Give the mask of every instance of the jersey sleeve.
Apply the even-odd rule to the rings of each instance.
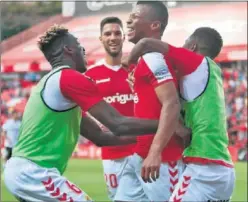
[[[60,80],[60,86],[62,94],[66,97],[79,105],[83,111],[87,111],[94,105],[101,101],[102,101],[102,97],[99,94],[98,89],[94,82],[88,77],[72,69],[63,69],[62,72]]]
[[[140,64],[144,68],[145,74],[147,77],[150,83],[155,87],[156,87],[166,82],[173,81],[173,77],[164,58],[164,57],[161,53],[153,52],[152,53],[148,53],[141,57]]]
[[[174,70],[176,70],[183,76],[190,74],[196,70],[200,65],[202,62],[204,58],[204,56],[203,56],[191,51],[184,48],[179,48],[169,45],[169,50],[166,56],[167,57],[171,60],[173,61],[173,68],[177,68]]]

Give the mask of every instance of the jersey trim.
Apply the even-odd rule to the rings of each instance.
[[[61,67],[61,68],[55,71],[51,74],[50,74],[46,80],[42,89],[40,93],[40,96],[42,101],[47,108],[54,112],[66,112],[71,110],[79,106],[77,105],[75,106],[65,110],[56,110],[52,108],[49,106],[48,105],[45,101],[43,97],[43,94],[47,83],[49,78],[54,75],[54,74],[59,72],[60,71],[64,69],[72,69],[69,67]]]
[[[222,160],[214,159],[210,159],[198,157],[183,157],[183,162],[187,164],[192,163],[198,163],[206,165],[207,164],[216,164],[231,168],[235,167],[233,165],[233,164],[227,162]]]
[[[107,64],[105,59],[101,59],[103,60],[100,60],[94,64],[87,68],[87,71],[95,68],[103,66],[113,71],[117,71],[116,72],[120,70],[121,69],[121,65],[111,65]]]
[[[156,88],[162,85],[163,84],[170,82],[173,82],[174,84],[174,81],[172,77],[171,79],[165,80],[161,82],[154,85],[152,86],[155,88]]]

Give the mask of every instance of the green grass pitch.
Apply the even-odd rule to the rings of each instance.
[[[83,160],[79,159],[79,160],[74,159],[70,161],[67,171],[66,171],[65,175],[68,179],[74,183],[87,193],[95,201],[108,201],[102,170],[102,165],[100,160]],[[236,163],[235,167],[236,171],[236,182],[235,191],[232,198],[233,202],[238,201],[242,202],[247,201],[247,163]],[[1,180],[1,192],[0,194],[1,198],[1,202],[9,201],[16,201],[13,196],[9,193],[3,183],[3,180]]]

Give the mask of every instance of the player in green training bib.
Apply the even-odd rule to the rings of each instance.
[[[7,163],[4,172],[4,180],[7,187],[14,196],[21,201],[91,201],[88,195],[74,185],[62,176],[66,168],[69,159],[76,145],[80,133],[85,137],[99,146],[129,144],[135,142],[136,137],[118,137],[109,132],[102,132],[94,120],[87,116],[86,111],[116,134],[126,134],[137,135],[151,133],[155,133],[159,121],[155,120],[136,119],[131,117],[123,117],[112,107],[105,102],[99,95],[98,90],[95,84],[92,80],[81,73],[85,71],[86,62],[84,56],[84,50],[74,36],[69,33],[67,29],[60,26],[53,26],[40,38],[39,47],[52,67],[51,71],[41,79],[39,83],[34,87],[32,91],[24,112],[18,142],[13,151],[13,156]]]
[[[183,48],[177,48],[159,40],[155,39],[143,39],[134,47],[129,56],[128,61],[123,62],[128,64],[135,63],[140,56],[148,52],[158,52],[163,53],[167,61],[173,63],[175,74],[175,79],[178,83],[179,94],[181,98],[183,117],[186,126],[192,129],[192,136],[190,145],[184,151],[184,161],[186,164],[186,168],[179,182],[169,201],[226,201],[230,200],[234,188],[235,180],[235,173],[231,157],[228,148],[228,139],[226,121],[224,93],[222,81],[221,70],[217,64],[213,60],[219,53],[223,44],[220,34],[214,29],[207,27],[197,28],[186,42]]]

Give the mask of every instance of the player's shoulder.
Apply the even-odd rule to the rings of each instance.
[[[148,52],[150,53],[146,53],[141,57],[144,59],[159,58],[164,58],[164,55],[162,53],[156,52]]]
[[[82,73],[74,69],[66,69],[62,71],[61,74],[60,78],[60,82],[61,82],[65,83],[63,82],[70,83],[72,85],[78,85],[78,84],[80,85],[84,83],[84,84],[87,83],[94,83],[94,80],[90,77],[84,73]]]
[[[95,80],[89,76],[87,75],[85,74],[87,73],[83,73],[82,76],[89,81],[95,84]]]
[[[161,67],[166,67],[168,66],[165,58],[163,54],[156,52],[149,52],[151,53],[147,53],[143,55],[140,61],[141,65],[142,63],[146,63],[144,64],[150,69],[155,69]]]
[[[62,69],[61,72],[57,72],[62,75],[60,76],[62,77],[66,77],[70,78],[81,77],[82,74],[78,71],[74,69],[70,68],[65,68],[67,69]]]

